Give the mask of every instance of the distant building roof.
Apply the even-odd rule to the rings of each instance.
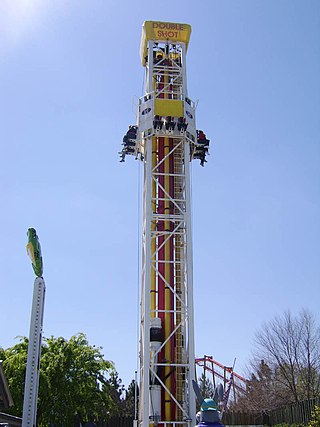
[[[21,426],[22,424],[22,420],[21,418],[10,415],[0,412],[0,423],[5,423],[6,425],[13,426]]]
[[[2,361],[0,361],[0,408],[9,408],[9,407],[14,405],[14,403],[11,394],[9,390],[7,381],[4,373],[2,367]]]

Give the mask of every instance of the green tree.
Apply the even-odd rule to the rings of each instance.
[[[315,406],[313,413],[312,411],[312,416],[310,421],[307,427],[320,427],[320,408],[319,406]]]
[[[111,397],[111,401],[110,412],[113,415],[122,415],[123,409],[123,394],[126,387],[122,384],[122,380],[119,377],[118,373],[115,371],[111,371],[109,377],[103,386],[103,390],[105,394]]]
[[[199,386],[201,393],[204,398],[213,398],[214,394],[214,386],[212,382],[210,380],[205,374],[204,371],[199,379]]]
[[[214,385],[206,375],[205,370],[198,379],[198,384],[201,394],[204,398],[213,398],[214,394]],[[196,403],[196,407],[197,413],[200,409],[200,405],[197,399]]]
[[[106,418],[111,415],[116,405],[114,401],[115,395],[112,391],[112,385],[117,375],[112,362],[105,360],[100,347],[91,346],[84,334],[80,333],[67,340],[61,337],[57,338],[53,337],[43,339],[43,343],[40,364],[40,375],[37,418],[38,426],[46,426],[51,423],[58,425],[73,425],[74,419],[76,415],[82,420],[97,418]],[[28,340],[23,337],[18,344],[8,349],[0,351],[0,356],[4,361],[3,366],[15,404],[12,413],[18,416],[22,414],[24,387],[24,382],[26,366]]]
[[[4,361],[3,363],[3,367],[8,383],[9,388],[15,405],[11,410],[12,414],[19,416],[22,416],[23,402],[24,388],[26,365],[27,360],[28,344],[28,339],[24,337],[20,337],[20,342],[11,348],[5,350],[0,347],[0,359]]]
[[[137,397],[136,408],[138,408],[139,389],[136,385],[136,384],[135,380],[132,380],[128,387],[125,391],[125,396],[123,402],[123,415],[129,417],[134,417],[135,413],[135,392],[137,393]]]

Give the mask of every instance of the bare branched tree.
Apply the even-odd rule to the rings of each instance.
[[[303,394],[305,398],[309,399],[319,394],[320,390],[320,374],[319,376],[320,368],[320,331],[315,322],[315,320],[311,313],[305,310],[301,313],[300,320],[301,329],[300,336],[301,334],[299,353],[297,356],[297,364],[299,372],[298,394]]]
[[[320,328],[316,324],[314,316],[307,310],[303,310],[298,316],[294,316],[288,311],[267,323],[255,335],[255,347],[253,359],[250,364],[252,372],[248,387],[247,395],[238,403],[243,405],[248,409],[258,409],[268,411],[273,408],[286,404],[319,396],[320,392]]]

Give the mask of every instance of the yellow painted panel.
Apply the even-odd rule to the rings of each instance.
[[[142,29],[142,34],[140,48],[140,54],[143,67],[146,63],[145,59],[147,55],[147,44],[148,40],[152,40],[166,42],[166,41],[177,42],[182,42],[186,44],[187,49],[190,38],[191,32],[191,27],[189,24],[175,23],[170,22],[148,21],[144,21]]]
[[[175,100],[159,99],[155,99],[154,109],[154,113],[155,115],[164,116],[169,116],[180,117],[184,115],[184,110],[183,101]]]

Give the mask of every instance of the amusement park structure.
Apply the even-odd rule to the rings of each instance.
[[[195,358],[195,364],[203,369],[202,377],[204,381],[209,380],[213,387],[214,390],[218,383],[223,384],[224,390],[229,393],[225,397],[223,404],[226,406],[230,397],[230,402],[236,403],[239,397],[245,393],[246,389],[247,380],[242,376],[238,374],[234,371],[234,367],[229,366],[225,366],[218,362],[219,361],[214,360],[212,356],[205,355],[201,358]]]
[[[138,418],[136,425],[146,427],[157,425],[166,427],[195,426],[196,404],[192,383],[195,378],[192,249],[190,183],[190,162],[197,158],[204,167],[209,144],[204,133],[196,128],[195,116],[196,104],[188,97],[186,73],[186,56],[192,27],[187,24],[147,21],[143,25],[140,52],[142,64],[145,68],[145,94],[139,99],[137,123],[131,126],[123,139],[123,148],[120,154],[122,162],[128,154],[143,162],[144,167],[143,190],[142,261],[142,275],[140,313],[140,389]]]

